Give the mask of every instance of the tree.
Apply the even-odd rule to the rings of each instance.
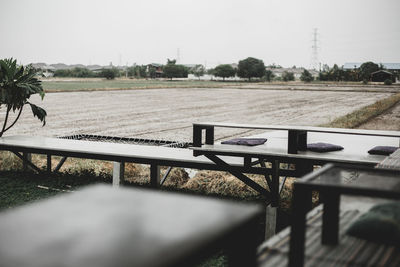
[[[222,77],[224,81],[226,79],[224,78],[231,77],[235,76],[235,69],[229,64],[222,64],[217,66],[216,66],[214,70],[214,75],[217,77]]]
[[[43,127],[46,123],[45,119],[47,115],[46,111],[40,107],[28,101],[31,95],[35,94],[39,94],[43,100],[45,94],[40,81],[35,77],[37,73],[31,66],[26,67],[17,65],[16,60],[10,59],[6,59],[0,60],[0,108],[4,105],[6,108],[6,112],[2,128],[0,132],[0,137],[8,130],[13,127],[20,117],[23,108],[26,104],[30,105],[33,115],[39,119],[43,124]],[[9,124],[9,117],[11,111],[18,114],[17,115],[13,122]]]
[[[200,77],[204,75],[206,71],[205,70],[204,66],[200,64],[197,65],[192,69],[192,73],[197,77],[200,79]]]
[[[304,69],[303,73],[301,75],[300,80],[304,82],[310,82],[314,80],[314,78],[308,70]]]
[[[163,67],[163,71],[164,75],[172,80],[172,78],[187,78],[188,74],[188,70],[185,66],[176,64],[176,60],[170,60],[168,59],[167,63],[168,64]]]
[[[132,66],[127,69],[129,78],[130,77],[141,78],[145,78],[146,76],[146,72],[147,66],[143,65],[135,65],[133,66]]]
[[[265,76],[265,80],[269,82],[272,81],[275,76],[273,72],[270,70],[266,70],[265,74],[264,78]]]
[[[252,77],[256,77],[260,78],[264,76],[266,71],[264,63],[262,60],[250,57],[247,57],[249,58],[239,61],[237,75],[242,78],[246,78],[250,81]]]
[[[376,71],[380,70],[380,69],[379,65],[372,62],[366,62],[362,64],[359,69],[359,79],[362,80],[370,80],[371,73],[375,72]]]
[[[293,81],[295,80],[294,73],[292,72],[284,71],[282,74],[282,80],[286,82],[289,81]]]
[[[108,79],[115,79],[115,77],[119,77],[119,70],[117,68],[113,67],[114,68],[103,68],[100,73],[99,76]]]
[[[58,69],[60,70],[56,70],[54,73],[54,77],[72,77],[72,74],[70,69]]]

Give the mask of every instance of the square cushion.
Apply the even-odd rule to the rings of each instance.
[[[396,151],[399,147],[389,146],[375,146],[375,147],[369,150],[368,152],[369,154],[382,155],[389,155]]]
[[[400,247],[400,200],[395,202],[390,202],[376,205],[367,212],[361,215],[356,221],[351,224],[346,233],[352,236],[382,244],[393,245]]]
[[[341,150],[344,148],[341,146],[327,143],[319,142],[317,143],[315,143],[307,144],[307,150],[315,152],[320,152],[320,153],[324,152],[337,151]]]
[[[239,145],[254,146],[263,144],[268,140],[264,138],[235,138],[225,141],[221,142],[221,144],[226,144]]]

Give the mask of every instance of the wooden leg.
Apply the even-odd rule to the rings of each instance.
[[[32,157],[31,153],[23,152],[23,155],[24,159],[31,162],[32,161]],[[26,171],[31,170],[30,166],[24,161],[23,162],[23,170]]]
[[[51,159],[51,155],[49,154],[47,154],[47,172],[50,173],[51,173],[52,169]]]
[[[272,165],[271,186],[270,190],[271,194],[271,206],[274,207],[278,207],[279,205],[280,196],[279,187],[279,172],[280,164],[278,160],[274,160],[273,162],[272,160]]]
[[[151,164],[150,167],[150,186],[153,187],[158,188],[160,185],[160,167],[156,164]]]
[[[322,240],[322,244],[326,244],[335,245],[338,243],[339,221],[339,213],[340,199],[340,195],[333,193],[325,194],[324,192],[323,197],[323,211]]]
[[[296,171],[296,175],[297,173],[298,177],[301,177],[307,174],[312,172],[313,170],[313,165],[306,161],[300,161],[295,164]]]
[[[288,133],[288,153],[291,154],[297,154],[298,150],[298,131],[293,130],[289,130]]]
[[[212,145],[213,143],[214,145],[214,127],[210,127],[206,129],[206,144]]]
[[[265,238],[266,240],[275,235],[276,231],[277,210],[277,207],[273,207],[270,205],[269,204],[266,208],[266,212],[265,231]]]
[[[124,179],[124,162],[114,162],[113,165],[113,181],[112,183],[113,187],[118,188],[121,183]]]
[[[293,209],[290,239],[289,264],[290,267],[302,267],[304,264],[305,242],[306,220],[306,215],[307,211],[312,199],[311,191],[306,190],[295,185],[293,195]]]
[[[301,131],[300,133],[299,131],[298,138],[298,150],[301,151],[306,151],[307,149],[307,131]]]
[[[202,143],[202,127],[198,126],[193,126],[193,146],[196,147],[201,147]]]

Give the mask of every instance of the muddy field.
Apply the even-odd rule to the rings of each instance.
[[[46,109],[48,114],[46,127],[42,127],[39,121],[31,116],[29,107],[26,107],[18,124],[5,135],[13,135],[17,134],[30,135],[55,136],[81,134],[109,135],[113,136],[149,138],[168,140],[190,141],[192,132],[192,122],[208,121],[265,124],[310,125],[317,125],[329,122],[335,118],[346,114],[390,95],[390,92],[378,92],[325,91],[242,89],[226,88],[222,89],[210,88],[183,88],[179,89],[159,89],[54,93],[47,93],[43,102],[36,97],[33,101]],[[218,128],[215,133],[217,138],[239,135],[249,135],[257,132]],[[5,116],[3,110],[0,116]]]

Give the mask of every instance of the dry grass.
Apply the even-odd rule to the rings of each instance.
[[[400,92],[387,98],[378,101],[373,104],[367,106],[344,116],[340,117],[329,123],[321,125],[325,127],[344,128],[355,128],[377,116],[383,113],[400,102]]]

